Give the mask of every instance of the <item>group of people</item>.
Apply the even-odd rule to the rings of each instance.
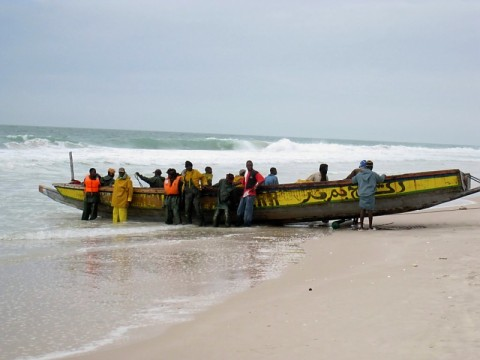
[[[95,168],[91,168],[88,175],[84,178],[84,203],[82,216],[81,220],[93,220],[97,218],[98,208],[100,201],[100,194],[99,190],[101,186],[113,186],[114,189],[112,195],[113,218],[113,222],[122,222],[127,220],[127,210],[133,198],[133,185],[131,179],[126,173],[124,168],[119,168],[118,172],[118,176],[115,180],[115,169],[109,168],[106,176],[102,177],[97,173]]]
[[[205,167],[205,174],[194,168],[192,162],[186,160],[184,169],[180,175],[174,168],[167,169],[167,178],[163,177],[161,169],[155,169],[153,177],[147,177],[135,172],[136,176],[154,188],[165,188],[166,224],[193,224],[192,216],[195,212],[199,226],[205,226],[205,220],[200,201],[201,192],[203,188],[211,186],[217,187],[217,203],[213,218],[213,225],[217,227],[223,214],[226,226],[231,226],[231,216],[230,211],[233,200],[232,195],[236,187],[243,187],[243,192],[236,212],[237,218],[237,225],[251,226],[257,187],[261,185],[278,185],[277,169],[272,167],[268,176],[264,176],[253,168],[253,163],[250,159],[246,163],[246,170],[242,169],[236,177],[230,173],[216,184],[212,185],[213,174],[211,167]],[[100,201],[99,190],[101,186],[113,186],[112,198],[113,216],[113,223],[127,221],[128,209],[133,197],[133,184],[131,179],[126,173],[124,168],[119,168],[119,175],[115,180],[115,170],[110,168],[107,175],[102,177],[97,174],[96,169],[91,168],[83,183],[85,187],[84,208],[82,215],[82,220],[92,220],[97,217],[98,205]],[[373,229],[373,211],[375,207],[375,194],[377,183],[385,181],[385,175],[379,175],[373,171],[373,161],[362,160],[359,165],[346,179],[351,179],[353,184],[358,184],[358,191],[360,211],[358,228],[363,231],[365,215],[369,220],[369,229]],[[328,180],[328,165],[323,163],[319,166],[319,171],[309,176],[306,181],[320,182]],[[184,208],[185,220],[183,223],[180,213],[183,204]],[[355,228],[359,219],[354,219]]]
[[[165,192],[166,224],[193,224],[192,217],[194,212],[197,218],[199,226],[205,226],[205,220],[200,200],[202,188],[213,186],[218,187],[217,196],[217,204],[213,219],[214,226],[218,226],[221,215],[225,217],[225,226],[231,226],[231,218],[230,211],[232,204],[232,196],[234,189],[238,186],[244,187],[243,195],[237,210],[238,225],[250,226],[252,223],[254,202],[257,188],[265,179],[258,171],[254,170],[252,161],[247,161],[246,166],[247,170],[241,170],[237,177],[230,173],[216,184],[212,186],[213,174],[211,167],[205,167],[205,174],[194,168],[192,162],[186,160],[184,169],[180,175],[174,168],[167,169],[167,178],[163,177],[161,169],[155,169],[153,177],[147,177],[137,172],[134,174],[153,188],[163,188]],[[115,180],[115,169],[108,169],[108,174],[102,178],[97,172],[95,168],[91,168],[84,180],[84,209],[82,215],[82,220],[93,220],[97,218],[98,206],[100,202],[100,195],[99,190],[101,186],[113,186],[112,198],[113,216],[114,223],[127,221],[128,209],[133,199],[133,181],[126,173],[124,168],[119,168],[118,176]],[[269,185],[278,184],[276,168],[271,168],[270,175],[266,177]],[[184,205],[184,223],[179,212]]]
[[[99,201],[100,203],[99,188],[102,186],[112,186],[115,180],[115,171],[113,168],[109,168],[106,176],[100,177],[97,173],[95,168],[91,168],[89,171],[89,175],[86,176],[83,183],[84,185],[84,207],[82,215],[82,220],[93,220],[97,218],[98,207]]]

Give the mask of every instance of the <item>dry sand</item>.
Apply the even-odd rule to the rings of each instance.
[[[379,230],[358,232],[345,228],[335,231],[332,236],[310,241],[305,244],[306,257],[300,263],[291,265],[280,278],[265,282],[197,316],[194,321],[173,326],[161,336],[122,347],[94,352],[81,357],[87,359],[250,359],[356,359],[403,359],[480,359],[480,204],[465,207],[448,208],[391,216],[378,217],[373,220]]]

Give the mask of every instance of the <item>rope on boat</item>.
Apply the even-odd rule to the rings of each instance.
[[[470,174],[468,174],[468,177],[472,180],[477,181],[475,182],[480,183],[480,179]]]

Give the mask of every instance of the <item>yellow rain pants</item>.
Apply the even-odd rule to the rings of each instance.
[[[128,221],[127,220],[128,208],[113,207],[113,223],[122,222]]]

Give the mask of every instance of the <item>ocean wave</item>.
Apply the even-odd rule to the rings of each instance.
[[[300,143],[284,138],[270,144],[262,150],[266,153],[271,153],[273,157],[281,158],[285,159],[289,157],[302,158],[311,158],[315,156],[321,161],[329,162],[334,161],[344,161],[350,159],[356,161],[359,159],[372,159],[390,161],[442,161],[465,160],[478,161],[480,158],[480,149],[476,149],[468,147],[438,147],[378,144],[371,145],[330,143],[319,141],[320,142]]]
[[[204,152],[208,153],[220,151],[242,153],[249,157],[256,156],[267,157],[273,160],[288,160],[297,161],[311,158],[326,162],[344,161],[349,158],[355,161],[361,159],[369,159],[399,161],[406,161],[433,160],[437,161],[462,160],[478,161],[480,157],[480,149],[465,147],[440,147],[376,144],[369,145],[361,144],[344,144],[333,142],[325,142],[320,140],[316,142],[300,142],[293,139],[284,138],[272,141],[258,139],[215,138],[217,137],[185,139],[173,139],[135,138],[124,141],[105,141],[101,144],[97,144],[36,137],[29,135],[21,135],[14,137],[9,137],[11,141],[4,143],[5,148],[12,150],[37,150],[89,149],[95,153],[110,153],[114,150],[119,151],[155,151],[151,155],[156,156],[155,150],[162,151],[194,151],[200,154]]]
[[[14,142],[8,142],[3,145],[8,149],[18,150],[25,149],[29,149],[50,148],[61,148],[70,149],[81,148],[85,147],[85,145],[68,142],[52,142],[47,139],[32,139],[22,143]]]
[[[371,142],[365,141],[283,137],[228,135],[116,130],[18,127],[0,127],[0,145],[9,150],[24,150],[25,156],[42,157],[52,154],[52,159],[58,157],[63,160],[62,150],[67,149],[76,149],[78,161],[89,163],[96,159],[103,159],[102,163],[144,164],[170,162],[184,162],[187,158],[195,163],[219,163],[227,161],[236,163],[251,159],[256,162],[281,163],[325,162],[330,163],[356,163],[363,159],[388,162],[431,161],[440,163],[446,161],[480,161],[480,148],[443,145]],[[21,155],[15,153],[15,158]]]
[[[127,142],[129,146],[136,149],[153,149],[164,150],[168,149],[175,150],[208,150],[217,151],[250,150],[258,150],[263,148],[268,145],[263,141],[253,140],[246,140],[231,138],[223,138],[207,137],[205,138],[193,137],[188,139],[180,138],[172,138],[168,139],[156,138],[141,138],[131,139]]]
[[[7,142],[6,140],[3,144],[5,148],[17,150],[24,149],[54,148],[81,148],[87,146],[85,144],[74,142],[45,137],[37,137],[34,135],[26,134],[21,135],[6,135]]]
[[[157,133],[147,134],[135,132],[130,133],[123,131],[116,134],[111,132],[104,133],[100,132],[72,134],[70,133],[60,137],[50,136],[41,136],[30,134],[19,134],[0,136],[0,147],[12,150],[44,149],[61,148],[69,149],[92,148],[129,149],[144,150],[202,150],[223,151],[260,150],[268,146],[270,142],[260,139],[244,139],[232,137],[225,137],[203,136],[196,134],[187,134]]]

